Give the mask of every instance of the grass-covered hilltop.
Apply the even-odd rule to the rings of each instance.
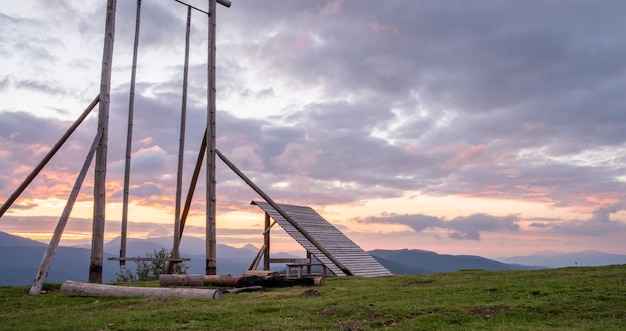
[[[403,330],[626,330],[626,264],[602,267],[579,267],[526,271],[499,271],[465,270],[457,272],[415,276],[396,276],[372,278],[346,277],[327,278],[323,287],[294,287],[271,289],[261,292],[227,294],[220,300],[145,297],[141,298],[75,297],[59,293],[59,284],[46,284],[47,293],[36,296],[28,296],[28,287],[0,287],[0,330],[359,330],[378,329]],[[155,283],[131,284],[135,286],[159,286]]]

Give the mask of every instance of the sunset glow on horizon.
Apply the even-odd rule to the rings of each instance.
[[[546,250],[565,252],[590,250],[626,254],[626,113],[624,107],[623,32],[625,3],[518,2],[427,2],[324,0],[315,1],[237,0],[230,9],[219,9],[217,39],[217,148],[278,203],[310,206],[365,250],[406,248],[491,257],[521,255]],[[30,0],[1,7],[0,63],[0,204],[4,202],[98,93],[106,1],[88,2],[66,0],[64,6]],[[171,0],[157,0],[143,3],[132,146],[129,219],[129,237],[146,238],[173,236],[186,17],[185,7]],[[0,220],[0,231],[44,242],[49,241],[95,134],[98,113],[96,108]],[[109,127],[105,241],[120,236],[126,136],[135,16],[135,1],[118,1]],[[231,246],[262,245],[263,212],[249,202],[262,199],[218,159],[217,164],[217,242]],[[191,25],[191,51],[183,173],[183,201],[186,195],[206,123],[206,17],[194,12]],[[62,246],[90,243],[93,209],[93,163],[63,234]],[[205,171],[201,172],[184,235],[205,238]],[[294,251],[301,247],[277,228],[273,250]],[[191,0],[190,5],[206,8],[206,0]]]

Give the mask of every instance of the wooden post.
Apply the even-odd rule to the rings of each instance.
[[[128,120],[127,136],[125,160],[124,186],[123,191],[123,200],[121,225],[120,248],[120,266],[125,265],[127,238],[128,208],[129,200],[130,173],[132,146],[132,140],[134,109],[135,88],[136,82],[136,75],[138,51],[138,45],[140,26],[141,0],[137,0],[136,17],[133,57],[131,75]]]
[[[92,234],[91,257],[89,272],[89,282],[96,283],[102,283],[102,277],[105,215],[106,199],[106,170],[108,135],[108,128],[110,97],[110,88],[115,26],[116,0],[108,0],[102,65],[100,93],[100,103],[98,119],[98,129],[102,134],[96,153],[95,173],[94,184],[94,205]]]
[[[264,259],[263,270],[270,270],[270,230],[271,226],[270,221],[271,219],[269,214],[265,212],[265,221],[264,242]]]
[[[307,266],[306,267],[306,272],[307,274],[311,274],[312,272],[312,264],[311,266],[312,260],[312,255],[307,249],[307,258],[309,261]]]
[[[184,150],[185,142],[186,120],[187,100],[188,78],[189,56],[190,32],[192,6],[187,6],[186,40],[185,41],[185,54],[183,76],[183,84],[180,128],[179,145],[176,192],[175,207],[175,213],[173,242],[173,246],[171,254],[172,258],[179,258],[179,249],[181,237],[181,208],[183,172]]]
[[[161,288],[143,287],[121,286],[83,283],[72,281],[66,281],[61,285],[60,292],[63,294],[78,296],[107,297],[177,297],[192,298],[221,299],[224,293],[219,289],[174,288]]]
[[[52,238],[51,239],[45,252],[33,284],[29,292],[30,295],[39,295],[41,291],[49,270],[56,248],[57,248],[75,202],[94,155],[96,149],[101,137],[101,133],[99,130],[88,152],[82,168],[76,180],[73,188],[56,227]]]
[[[4,214],[19,196],[33,180],[62,146],[75,130],[89,114],[92,110],[98,104],[100,95],[96,97],[64,134],[31,172],[27,177],[5,202],[0,208],[0,218]]]
[[[181,238],[185,227],[186,221],[190,208],[195,190],[200,172],[201,171],[202,163],[205,154],[206,146],[206,129],[202,141],[200,149],[192,176],[185,203],[181,216],[180,229]],[[173,272],[174,263],[170,261],[167,268],[167,273],[170,274]]]
[[[216,0],[209,0],[209,12],[208,45],[208,58],[207,63],[208,69],[207,108],[207,129],[206,133],[207,143],[207,151],[206,155],[207,159],[206,192],[206,261],[205,270],[207,275],[215,275],[217,270],[216,267],[216,181],[215,177],[216,125],[216,89],[215,85],[216,67],[216,10]]]

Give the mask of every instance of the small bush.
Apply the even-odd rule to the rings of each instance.
[[[159,280],[159,275],[167,273],[167,266],[169,262],[165,260],[171,256],[171,251],[166,249],[162,249],[158,251],[154,249],[154,253],[146,253],[146,257],[151,258],[155,258],[158,260],[152,261],[135,261],[136,267],[135,273],[125,266],[121,266],[120,273],[116,273],[118,282],[127,282],[150,281]],[[189,268],[184,261],[174,264],[173,273],[176,274],[186,274]]]

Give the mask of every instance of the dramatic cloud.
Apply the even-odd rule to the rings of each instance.
[[[511,242],[514,237],[534,247],[532,235],[553,236],[565,244],[568,236],[613,237],[626,234],[626,110],[626,84],[625,2],[615,1],[594,2],[575,0],[505,2],[488,0],[478,2],[314,0],[310,1],[238,0],[228,9],[218,5],[217,57],[217,148],[277,201],[344,211],[359,224],[382,224],[407,226],[415,237],[437,232],[449,243]],[[66,0],[47,3],[25,1],[0,8],[0,56],[0,190],[0,201],[14,189],[98,93],[104,23],[105,1],[90,3]],[[181,119],[186,7],[173,0],[143,1],[133,121],[131,193],[136,204],[171,211],[176,184]],[[110,202],[121,202],[124,169],[136,1],[118,1],[109,127],[108,177]],[[207,69],[207,16],[193,10],[191,27],[189,81],[184,151],[183,190],[188,187],[206,125]],[[65,198],[95,134],[97,108],[17,203],[18,208],[33,210],[46,198]],[[219,160],[217,164],[219,211],[250,211],[246,203],[259,197]],[[201,214],[205,204],[198,198],[191,213]],[[201,177],[195,197],[204,197],[205,183]],[[430,201],[445,202],[454,199],[446,208],[429,206]],[[192,0],[191,4],[206,11],[206,1]],[[417,206],[410,198],[429,200]],[[369,203],[378,209],[360,208]]]
[[[378,217],[370,217],[358,220],[358,222],[368,224],[400,224],[408,226],[416,232],[420,232],[429,229],[444,229],[449,230],[448,238],[462,240],[481,240],[480,231],[493,232],[514,232],[519,231],[518,217],[511,215],[504,217],[497,217],[485,214],[475,214],[465,217],[457,217],[451,220],[447,220],[436,217],[425,215],[417,214],[415,215],[385,215]]]

